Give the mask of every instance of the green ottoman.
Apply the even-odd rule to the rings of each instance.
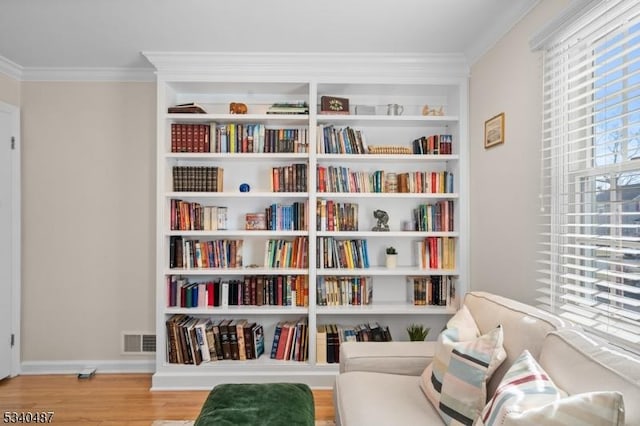
[[[224,384],[216,386],[209,394],[194,425],[199,426],[211,425],[220,426],[233,425],[262,426],[288,426],[295,425],[314,426],[315,414],[313,396],[309,387],[305,384],[291,383],[267,383],[263,384]]]

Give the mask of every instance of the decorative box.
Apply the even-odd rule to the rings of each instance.
[[[349,100],[346,98],[342,98],[331,96],[321,96],[321,106],[320,110],[322,114],[349,114]]]

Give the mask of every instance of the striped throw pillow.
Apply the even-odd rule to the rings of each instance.
[[[438,410],[445,423],[449,425],[471,425],[478,416],[486,403],[486,384],[493,373],[506,357],[503,345],[503,329],[499,326],[485,335],[466,341],[455,341],[460,334],[459,330],[447,329],[442,332],[439,337],[433,362],[426,368],[421,377],[420,386],[430,401]]]
[[[575,395],[564,398],[563,393],[558,389],[529,352],[525,350],[506,373],[495,393],[474,424],[474,426],[535,426],[539,425],[566,426],[613,426],[624,425],[624,404],[620,392],[594,392]]]

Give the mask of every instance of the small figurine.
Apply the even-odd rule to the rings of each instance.
[[[243,103],[239,103],[231,102],[229,106],[229,110],[230,114],[247,114],[247,105]]]
[[[386,211],[380,210],[378,209],[373,212],[373,216],[377,219],[377,225],[372,228],[372,231],[390,231],[388,223],[389,217]]]
[[[424,105],[422,109],[422,115],[425,116],[442,116],[444,115],[443,106],[440,106],[438,109],[434,108],[430,108],[429,105]]]

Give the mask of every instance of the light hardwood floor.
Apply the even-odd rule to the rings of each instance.
[[[90,379],[79,380],[76,375],[53,375],[21,376],[0,380],[0,415],[4,416],[5,412],[54,412],[52,424],[59,425],[99,425],[148,426],[155,420],[192,420],[196,418],[209,391],[150,391],[151,374],[98,374]],[[314,390],[316,420],[326,420],[333,419],[334,413],[331,390]]]

